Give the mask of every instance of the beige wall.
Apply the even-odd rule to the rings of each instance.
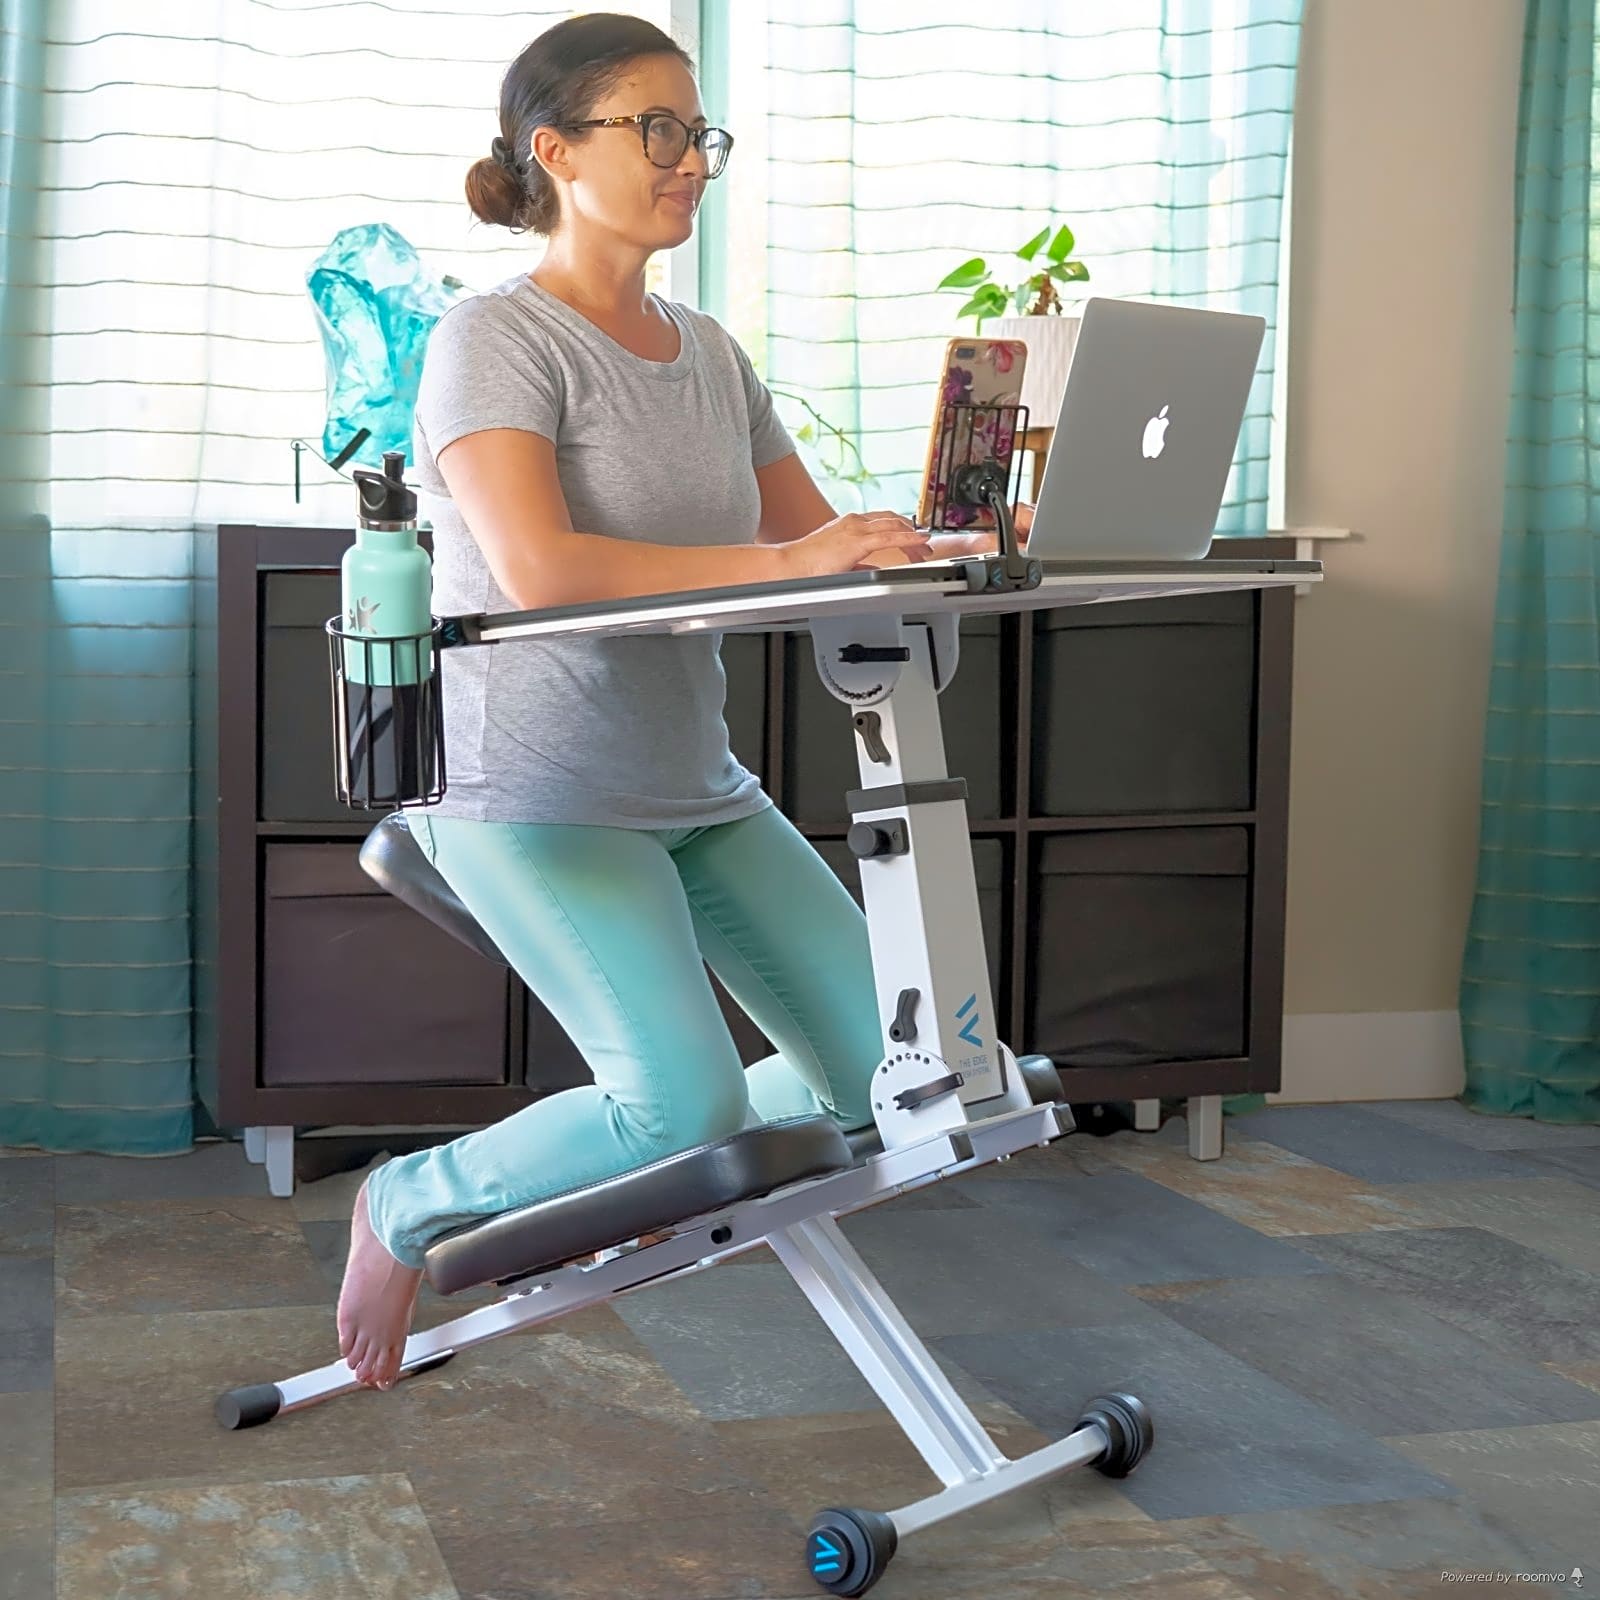
[[[1454,1093],[1458,1086],[1457,981],[1475,868],[1481,747],[1501,509],[1510,366],[1515,144],[1523,0],[1307,0],[1300,63],[1294,162],[1286,487],[1288,524],[1352,527],[1360,542],[1321,545],[1325,584],[1297,601],[1284,1099],[1331,1099]]]

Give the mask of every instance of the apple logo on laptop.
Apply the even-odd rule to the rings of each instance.
[[[1158,415],[1150,419],[1144,430],[1142,452],[1145,459],[1154,459],[1159,457],[1165,447],[1165,434],[1169,424],[1168,411],[1170,407],[1164,405]]]

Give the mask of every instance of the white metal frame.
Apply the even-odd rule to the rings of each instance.
[[[408,1337],[401,1370],[404,1378],[496,1337],[532,1327],[663,1280],[703,1271],[766,1241],[946,1489],[888,1514],[902,1537],[1025,1484],[1098,1459],[1110,1443],[1097,1424],[1015,1460],[1006,1458],[840,1230],[836,1218],[1048,1142],[1072,1130],[1065,1107],[1029,1105],[872,1156],[849,1168],[678,1223],[670,1237],[647,1246],[629,1245],[539,1275],[515,1287],[502,1300]],[[343,1359],[276,1383],[279,1416],[361,1388]]]
[[[683,631],[695,627],[796,625],[802,615],[813,634],[816,665],[829,691],[856,714],[858,765],[866,794],[856,820],[896,825],[905,848],[862,860],[862,880],[885,1051],[873,1078],[873,1111],[884,1150],[847,1168],[684,1221],[666,1220],[671,1234],[646,1246],[631,1243],[532,1277],[499,1301],[407,1338],[401,1374],[409,1377],[478,1344],[669,1278],[699,1272],[766,1241],[945,1488],[888,1515],[902,1537],[1030,1482],[1097,1460],[1114,1444],[1095,1422],[1015,1461],[1003,1454],[840,1230],[836,1218],[1072,1132],[1072,1116],[1064,1105],[1035,1106],[1009,1049],[995,1035],[964,798],[950,790],[937,699],[957,669],[959,612],[1106,599],[1140,593],[1271,586],[1306,578],[1304,571],[1242,570],[1230,572],[1140,574],[1057,574],[1049,589],[995,596],[968,593],[958,572],[918,589],[808,586],[804,597],[753,590],[709,597],[667,597],[597,614],[472,619],[478,643],[563,632]],[[360,1386],[343,1359],[273,1385],[278,1413],[296,1411]],[[1220,1153],[1220,1098],[1190,1101],[1190,1151],[1202,1158]],[[246,1153],[280,1171],[293,1129],[250,1129]],[[917,990],[914,1038],[891,1037],[903,991]],[[1140,1128],[1158,1120],[1158,1106],[1146,1100],[1136,1108]],[[898,1105],[895,1096],[931,1086],[939,1092]],[[850,645],[865,646],[883,659],[853,660]]]

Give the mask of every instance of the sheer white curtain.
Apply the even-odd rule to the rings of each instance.
[[[857,437],[868,467],[882,480],[873,500],[908,510],[914,501],[944,340],[974,328],[954,316],[966,296],[933,287],[962,260],[981,255],[1008,284],[1027,274],[1012,252],[1053,218],[1070,222],[1093,281],[1060,287],[1070,304],[1090,294],[1161,300],[1264,315],[1267,333],[1218,531],[1257,534],[1267,527],[1277,438],[1275,419],[1289,150],[1302,0],[1118,0],[1114,5],[1032,0],[739,0],[728,25],[730,126],[744,140],[729,169],[732,259],[722,297],[733,328],[762,358],[768,380],[805,395],[824,415]]]
[[[308,456],[303,499],[294,501],[292,438],[320,441],[325,417],[324,357],[304,282],[307,269],[341,228],[383,220],[405,235],[432,270],[483,288],[530,265],[539,242],[476,224],[463,200],[463,174],[496,134],[499,79],[522,47],[569,8],[466,0],[5,0],[0,7],[0,738],[0,1145],[160,1155],[192,1141],[190,944],[193,528],[219,522],[347,524],[350,487]],[[619,6],[668,25],[669,0]]]
[[[50,513],[56,527],[107,521],[346,520],[349,492],[312,462],[302,505],[293,503],[291,438],[320,439],[324,415],[323,356],[304,283],[308,267],[340,228],[381,219],[406,236],[433,269],[482,288],[530,263],[539,241],[475,223],[461,195],[464,170],[496,134],[499,79],[518,51],[571,7],[401,0],[55,0],[47,7],[45,201]],[[669,27],[669,0],[620,7]]]

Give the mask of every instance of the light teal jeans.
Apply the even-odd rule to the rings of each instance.
[[[848,1130],[871,1123],[870,1081],[883,1050],[864,914],[816,851],[774,806],[747,818],[708,827],[662,830],[562,824],[515,824],[410,815],[409,824],[422,849],[582,1053],[596,1081],[548,1095],[487,1129],[386,1162],[367,1179],[368,1212],[375,1235],[400,1262],[417,1268],[430,1241],[466,1223],[637,1168],[663,1156],[729,1135],[756,1119],[826,1113]],[[704,969],[706,963],[779,1052],[744,1069]]]

